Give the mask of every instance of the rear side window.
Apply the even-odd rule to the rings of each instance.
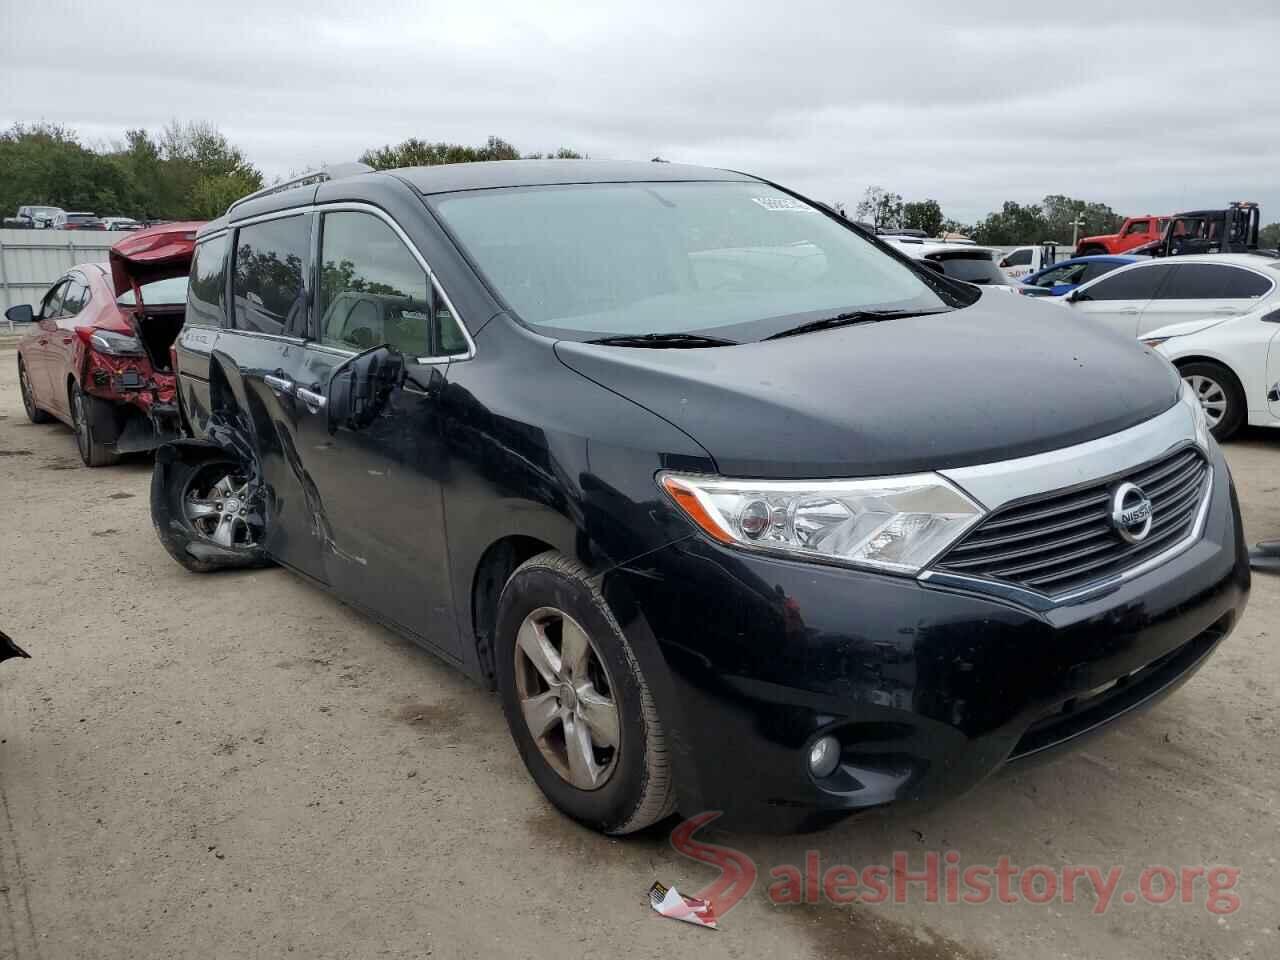
[[[187,293],[186,323],[202,326],[221,326],[225,315],[226,269],[226,255],[228,244],[228,233],[198,244],[194,252]],[[147,295],[144,290],[144,303]]]
[[[1273,286],[1268,280],[1251,271],[1224,265],[1201,263],[1178,264],[1170,281],[1160,293],[1161,300],[1216,299],[1234,299],[1257,298],[1267,293]]]
[[[322,224],[319,305],[319,339],[323,344],[360,351],[385,343],[408,357],[442,356],[466,351],[466,342],[442,297],[438,297],[425,270],[393,229],[379,217],[361,212],[337,212],[324,215]]]
[[[1083,298],[1093,300],[1148,300],[1154,296],[1174,268],[1167,263],[1141,267],[1109,275],[1085,290]]]
[[[306,310],[306,286],[304,281],[309,255],[311,217],[303,215],[262,222],[241,228],[237,233],[233,283],[235,328],[274,334],[301,329]]]

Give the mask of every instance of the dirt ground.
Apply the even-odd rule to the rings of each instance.
[[[147,459],[95,471],[81,467],[68,429],[28,424],[17,391],[14,352],[0,348],[0,626],[34,656],[0,668],[0,956],[39,960],[163,957],[573,957],[577,956],[979,958],[1272,958],[1280,956],[1280,713],[1280,578],[1258,577],[1244,622],[1203,671],[1164,703],[1052,765],[998,778],[931,814],[876,816],[799,838],[703,833],[750,855],[760,874],[751,892],[712,933],[661,918],[649,910],[646,891],[656,878],[695,893],[718,873],[675,852],[667,840],[673,821],[638,838],[607,840],[555,814],[526,776],[505,729],[497,701],[448,667],[280,569],[202,577],[186,573],[162,551],[149,524]],[[1205,887],[1195,887],[1193,903],[1124,903],[1119,893],[1102,916],[1086,891],[1074,903],[950,905],[928,902],[917,884],[905,905],[773,905],[768,895],[772,867],[804,863],[806,850],[818,850],[823,866],[890,864],[897,850],[918,870],[927,852],[959,851],[964,863],[1123,866],[1121,890],[1134,889],[1143,867],[1225,865],[1239,869],[1239,910],[1221,917],[1206,909]],[[1251,539],[1280,535],[1280,436],[1254,432],[1228,447]]]

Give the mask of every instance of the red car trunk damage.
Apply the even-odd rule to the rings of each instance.
[[[175,412],[175,381],[171,360],[171,348],[182,326],[185,304],[147,304],[145,287],[158,281],[185,276],[189,272],[197,229],[203,224],[184,221],[141,231],[116,243],[109,252],[111,277],[120,312],[144,348],[146,357],[111,357],[91,348],[92,329],[82,328],[79,332],[88,347],[82,382],[94,394],[113,401],[133,404],[148,414]],[[132,293],[132,306],[118,301]]]

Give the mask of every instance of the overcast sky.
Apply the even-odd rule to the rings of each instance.
[[[363,149],[412,137],[473,143],[498,134],[526,152],[568,146],[599,158],[683,160],[756,172],[822,199],[855,203],[868,184],[881,184],[909,199],[936,198],[955,219],[972,222],[1008,198],[1031,203],[1051,192],[1106,202],[1121,213],[1167,212],[1249,198],[1263,203],[1264,223],[1280,218],[1280,0],[1138,0],[1076,4],[958,0],[722,2],[718,0],[570,3],[553,0],[410,2],[305,0],[240,2],[3,0],[0,23],[0,123],[46,119],[74,127],[90,142],[111,142],[136,125],[157,130],[173,118],[212,121],[270,177],[355,158]]]

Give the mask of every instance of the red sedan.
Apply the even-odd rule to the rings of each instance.
[[[5,312],[14,323],[35,323],[35,328],[18,345],[19,380],[26,412],[34,424],[59,419],[74,429],[81,458],[91,467],[113,464],[125,453],[150,450],[177,436],[179,426],[170,348],[183,322],[187,279],[198,223],[175,223],[140,231],[116,244],[109,253],[110,264],[92,263],[78,265],[52,285],[37,307],[18,305]]]

